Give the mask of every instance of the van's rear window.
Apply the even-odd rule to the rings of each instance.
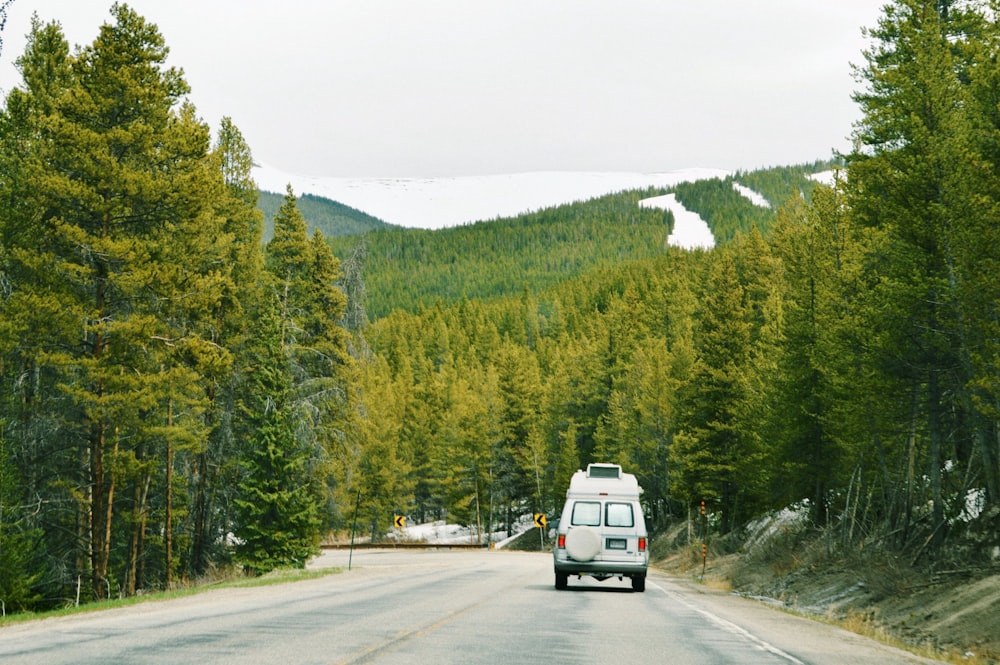
[[[601,506],[600,502],[577,501],[574,505],[571,517],[571,524],[577,526],[600,526]]]
[[[605,525],[611,527],[634,527],[634,522],[633,509],[631,504],[627,503],[618,503],[608,502],[606,505],[606,512]]]

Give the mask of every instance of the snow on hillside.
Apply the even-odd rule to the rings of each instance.
[[[821,184],[831,187],[835,186],[837,179],[843,177],[843,173],[838,170],[828,170],[808,175],[809,178]]]
[[[766,208],[771,208],[770,203],[761,195],[755,191],[741,184],[733,182],[733,189],[758,206]]]
[[[418,179],[414,178],[349,178],[298,176],[285,173],[266,165],[254,167],[253,175],[260,189],[283,194],[290,183],[296,195],[311,194],[331,199],[374,216],[386,222],[406,227],[434,229],[512,216],[562,204],[588,199],[620,191],[654,186],[665,187],[681,182],[727,176],[729,172],[718,169],[695,169],[651,174],[624,172],[537,172],[500,175]]]
[[[676,198],[675,193],[641,200],[639,204],[644,207],[651,207],[669,209],[674,215],[674,228],[668,239],[668,244],[686,249],[694,249],[701,248],[708,249],[714,247],[714,237],[706,222],[696,213],[685,208]]]
[[[650,187],[668,187],[683,182],[726,177],[731,173],[720,169],[698,168],[651,174],[624,172],[535,172],[501,175],[436,178],[346,178],[291,175],[265,165],[257,165],[252,173],[261,190],[283,194],[290,183],[296,195],[310,194],[325,197],[362,211],[386,222],[405,227],[435,229],[507,217],[626,190]],[[640,206],[669,209],[674,213],[675,227],[668,241],[671,245],[689,249],[714,247],[714,238],[708,226],[698,214],[683,207],[674,194],[641,200]],[[735,182],[733,188],[757,206],[771,207],[759,193]],[[832,179],[832,172],[811,176],[821,182]]]

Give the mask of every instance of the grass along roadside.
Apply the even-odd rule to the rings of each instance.
[[[11,624],[48,618],[65,616],[131,606],[149,602],[175,599],[194,595],[211,590],[229,588],[251,588],[311,580],[341,573],[344,569],[336,567],[317,569],[278,569],[257,577],[248,577],[235,572],[215,579],[184,583],[176,589],[144,593],[139,595],[92,602],[78,605],[72,605],[43,612],[25,612],[0,615],[0,628]]]

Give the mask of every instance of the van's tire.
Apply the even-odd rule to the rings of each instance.
[[[632,587],[634,592],[644,592],[646,584],[646,579],[645,575],[636,575],[631,578]]]
[[[568,578],[569,574],[565,572],[555,571],[555,590],[564,590],[568,588]]]
[[[565,546],[568,555],[573,559],[577,561],[584,562],[591,561],[601,550],[601,543],[600,536],[597,531],[589,527],[580,527],[572,529],[567,533]]]

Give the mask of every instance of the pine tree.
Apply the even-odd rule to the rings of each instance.
[[[679,471],[679,482],[690,505],[702,500],[721,513],[723,533],[733,530],[760,506],[759,484],[766,479],[766,471],[761,462],[761,450],[747,415],[752,411],[754,377],[752,373],[752,350],[753,336],[752,313],[747,304],[744,286],[739,281],[733,250],[724,249],[715,257],[703,300],[698,335],[699,356],[694,366],[674,448]]]
[[[968,55],[968,42],[979,39],[975,10],[948,4],[900,0],[887,6],[878,27],[870,32],[875,45],[866,55],[869,65],[861,74],[867,87],[855,96],[865,114],[855,135],[860,149],[851,157],[847,182],[852,210],[863,222],[886,230],[888,239],[876,293],[880,303],[878,326],[888,332],[880,352],[882,368],[894,379],[897,403],[912,402],[908,422],[899,429],[909,432],[911,450],[926,440],[925,468],[934,542],[939,544],[944,533],[947,480],[943,473],[946,458],[968,464],[971,434],[965,424],[975,421],[968,396],[970,351],[962,323],[972,313],[960,297],[956,267],[962,261],[955,238],[969,218],[967,183],[979,169],[970,145],[968,78],[975,72]]]
[[[997,66],[997,54],[1000,47],[1000,21],[995,10],[989,18],[981,16],[980,39],[970,40],[968,57],[974,65],[968,68],[970,103],[969,153],[977,155],[976,168],[951,181],[965,205],[962,224],[954,226],[951,241],[955,260],[951,268],[957,297],[961,304],[963,315],[959,322],[964,352],[960,358],[971,379],[968,387],[973,406],[976,430],[974,455],[979,457],[983,488],[989,505],[1000,505],[1000,409],[1000,282],[996,279],[1000,266],[1000,227],[994,222],[1000,215],[1000,144],[996,139],[1000,121],[995,111],[1000,105],[1000,70]]]
[[[78,457],[86,462],[74,493],[88,528],[78,546],[89,555],[89,574],[93,596],[102,598],[123,573],[110,567],[113,541],[123,536],[115,519],[116,500],[141,473],[143,447],[151,445],[167,404],[158,375],[215,349],[199,341],[207,331],[194,321],[215,298],[222,282],[210,266],[217,266],[216,226],[210,205],[219,178],[207,158],[208,130],[182,101],[188,89],[179,70],[164,68],[167,50],[158,30],[122,4],[111,9],[116,23],[104,25],[94,43],[70,57],[57,25],[36,25],[22,64],[26,87],[13,94],[4,121],[4,140],[21,148],[5,155],[5,171],[19,175],[9,194],[19,199],[2,224],[16,294],[6,302],[7,313],[26,330],[47,330],[28,361],[38,365],[47,383],[38,385],[63,421],[58,439],[85,444]],[[185,400],[202,399],[200,384],[187,383]],[[46,418],[45,410],[36,410],[32,418]]]
[[[22,499],[17,482],[18,474],[9,454],[7,441],[3,433],[5,422],[0,418],[0,597],[3,601],[5,611],[20,611],[32,609],[39,600],[37,585],[44,572],[44,566],[39,564],[40,558],[34,550],[40,538],[39,530],[30,528],[19,510]]]
[[[831,362],[836,353],[825,344],[830,338],[828,332],[844,324],[844,313],[836,306],[836,281],[841,268],[836,260],[843,224],[838,225],[838,216],[843,216],[833,191],[825,188],[814,192],[811,207],[803,201],[791,203],[779,212],[774,234],[775,253],[783,263],[787,286],[782,339],[767,431],[777,448],[773,462],[779,471],[776,475],[773,496],[785,505],[807,500],[812,518],[817,525],[827,524],[832,493],[844,479],[842,475],[846,456],[835,436],[831,382],[837,369]]]
[[[277,309],[269,314],[264,311],[258,321],[258,337],[253,344],[252,365],[247,368],[248,386],[239,408],[252,435],[242,460],[238,497],[233,501],[237,516],[235,535],[239,540],[236,550],[237,559],[249,574],[258,575],[280,567],[303,567],[308,559],[318,551],[322,524],[323,495],[310,466],[311,451],[297,436],[298,419],[291,396],[292,384],[281,339],[283,327]]]
[[[415,503],[415,482],[411,460],[402,439],[403,428],[412,398],[412,376],[406,368],[393,377],[385,358],[377,357],[360,367],[360,417],[356,426],[357,435],[346,440],[341,453],[333,455],[338,464],[334,475],[339,479],[340,503],[349,507],[350,524],[355,520],[374,537],[387,532],[390,527],[393,514],[409,514]],[[360,514],[353,514],[358,502]]]
[[[535,493],[534,467],[535,463],[531,444],[540,425],[541,384],[539,370],[534,357],[526,352],[523,347],[508,343],[501,348],[497,361],[499,401],[498,436],[491,451],[493,466],[492,474],[504,525],[509,535],[512,528],[515,508],[521,498],[530,496]]]
[[[318,476],[332,477],[336,471],[332,468],[334,451],[345,445],[348,433],[354,429],[355,408],[354,387],[357,381],[357,370],[348,351],[349,336],[341,324],[348,300],[336,285],[341,278],[340,265],[319,231],[310,240],[305,221],[298,209],[293,191],[288,187],[285,199],[274,218],[274,234],[266,248],[266,269],[270,287],[278,303],[282,326],[281,341],[293,378],[292,394],[299,421],[298,435],[313,449],[314,471]]]
[[[38,210],[33,202],[37,181],[46,167],[46,144],[25,139],[42,135],[52,108],[71,78],[69,46],[57,24],[42,25],[35,17],[24,55],[18,61],[26,83],[10,92],[0,116],[0,313],[0,384],[10,388],[0,394],[0,419],[5,465],[5,536],[12,538],[23,529],[41,529],[35,556],[40,568],[55,563],[85,574],[84,552],[49,534],[59,528],[65,533],[80,533],[84,525],[73,510],[58,510],[52,501],[37,502],[37,509],[22,516],[17,509],[32,498],[54,496],[47,476],[66,479],[64,486],[73,488],[60,496],[60,505],[71,505],[84,485],[76,448],[60,443],[62,401],[55,388],[60,377],[43,365],[42,353],[79,331],[78,321],[67,315],[58,291],[30,288],[44,285],[51,270],[44,267],[59,265],[54,253],[32,220]],[[32,578],[31,571],[21,569],[23,559],[15,555],[18,545],[8,540],[11,561],[18,559],[11,580]],[[46,589],[48,595],[58,595],[60,589]]]
[[[263,283],[263,215],[257,207],[259,192],[251,176],[253,164],[250,149],[241,133],[229,117],[223,117],[212,155],[222,175],[222,190],[215,198],[215,207],[222,224],[220,236],[225,254],[223,262],[228,280],[211,310],[212,341],[229,353],[229,361],[202,367],[206,377],[208,406],[204,418],[208,436],[206,445],[191,457],[188,480],[192,490],[190,554],[186,557],[193,575],[202,575],[213,561],[226,559],[225,542],[231,527],[227,520],[228,510],[238,475],[237,461],[240,456],[240,443],[251,437],[235,406],[238,387],[243,380],[242,371],[251,363],[247,356],[251,339],[255,336],[255,323],[258,311],[265,306]]]

